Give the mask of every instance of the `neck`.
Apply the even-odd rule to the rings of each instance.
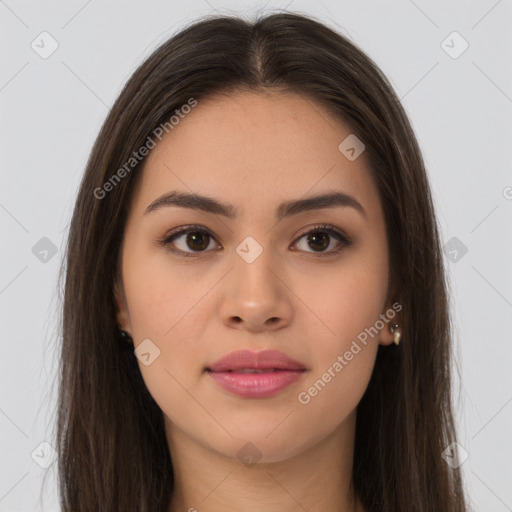
[[[199,444],[167,422],[167,433],[174,474],[174,490],[169,512],[223,512],[243,510],[247,512],[295,512],[299,510],[334,510],[342,512],[361,512],[362,510],[354,493],[351,480],[355,429],[355,412],[329,436],[317,444],[291,457],[269,462],[265,458],[253,465],[246,465],[236,457],[229,457],[210,448]],[[239,442],[242,447],[246,442]]]

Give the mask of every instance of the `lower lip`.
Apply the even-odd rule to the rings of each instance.
[[[208,375],[223,389],[234,394],[247,398],[261,398],[270,396],[286,388],[303,376],[304,371],[279,370],[266,373],[247,373],[225,372],[217,372],[207,371]]]

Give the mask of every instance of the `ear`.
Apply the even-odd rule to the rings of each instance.
[[[116,306],[116,320],[118,325],[120,329],[124,330],[131,334],[132,331],[130,318],[124,287],[120,279],[116,279],[113,288],[114,298]]]
[[[381,330],[379,343],[386,346],[392,344],[394,341],[395,332],[403,333],[403,307],[398,300],[394,300],[387,303],[381,317],[385,325]],[[391,326],[396,324],[399,326],[394,333],[390,331]]]

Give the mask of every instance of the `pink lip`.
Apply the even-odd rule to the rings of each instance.
[[[239,396],[250,398],[260,398],[272,395],[284,389],[300,378],[306,370],[303,365],[276,350],[267,350],[256,352],[245,350],[240,350],[231,353],[206,368],[206,371],[219,386],[228,391]],[[268,370],[261,373],[242,373],[241,370]]]

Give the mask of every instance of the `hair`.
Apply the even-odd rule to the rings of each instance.
[[[447,284],[432,198],[420,149],[405,112],[389,81],[367,55],[348,39],[310,17],[286,12],[258,17],[253,23],[235,16],[210,16],[194,21],[157,48],[130,77],[108,115],[92,148],[77,196],[66,247],[57,422],[58,478],[62,510],[167,512],[173,491],[173,469],[165,432],[163,414],[144,384],[132,347],[119,342],[114,287],[120,274],[119,259],[128,210],[145,161],[141,159],[126,176],[111,185],[108,196],[100,200],[95,192],[143,146],[155,128],[167,122],[174,112],[193,98],[198,102],[217,93],[277,91],[295,93],[315,102],[348,126],[365,145],[365,154],[383,206],[390,251],[390,280],[393,296],[403,307],[402,342],[399,347],[379,346],[372,376],[357,411],[352,482],[367,512],[466,512],[461,472],[448,466],[440,455],[457,437],[452,411],[450,374],[452,346]]]

